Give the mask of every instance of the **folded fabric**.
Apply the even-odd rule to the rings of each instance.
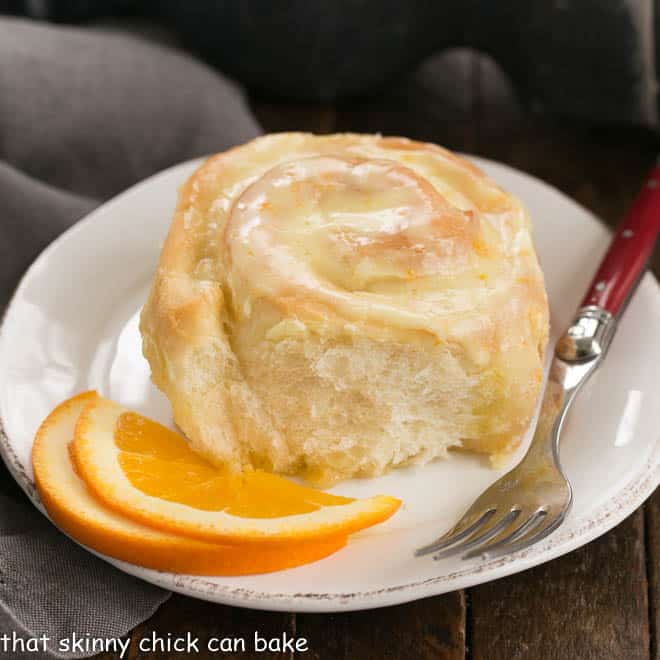
[[[173,164],[248,140],[261,132],[237,87],[189,56],[130,34],[93,29],[72,29],[4,18],[0,22],[0,301],[6,304],[23,270],[51,240],[102,201],[143,178]],[[76,634],[102,638],[120,638],[153,613],[169,593],[125,575],[74,544],[45,519],[21,494],[0,495],[0,656],[21,658],[20,642],[4,651],[3,643],[12,643],[14,632],[26,639],[50,636],[49,653],[63,657],[85,657],[94,651],[65,648],[58,643]],[[0,481],[12,479],[3,466]],[[33,652],[26,647],[25,657],[41,657]],[[77,277],[72,263],[72,278]]]
[[[54,27],[27,21],[3,19],[0,25],[0,156],[18,169],[44,182],[78,194],[103,199],[118,193],[138,180],[183,159],[226,148],[255,136],[260,131],[236,88],[213,71],[182,52],[150,43],[131,34]]]

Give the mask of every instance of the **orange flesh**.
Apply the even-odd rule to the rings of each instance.
[[[252,471],[240,473],[230,473],[210,463],[195,453],[181,436],[163,426],[136,413],[126,412],[118,418],[114,433],[115,443],[120,451],[118,456],[119,464],[132,485],[145,494],[207,511],[223,511],[228,514],[248,518],[272,518],[312,512],[324,507],[351,503],[354,499],[328,494],[262,471]]]

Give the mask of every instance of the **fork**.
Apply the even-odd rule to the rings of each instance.
[[[616,233],[570,326],[556,344],[537,424],[530,447],[520,463],[481,494],[455,526],[442,536],[416,551],[417,557],[434,553],[434,560],[463,552],[464,559],[477,556],[496,557],[522,550],[545,538],[561,525],[570,510],[573,498],[571,486],[562,469],[559,458],[559,444],[562,427],[568,410],[579,390],[602,362],[616,330],[617,321],[638,284],[653,250],[660,227],[660,163],[659,159]]]

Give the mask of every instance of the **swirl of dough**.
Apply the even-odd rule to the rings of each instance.
[[[197,448],[212,459],[236,468],[263,467],[324,480],[381,473],[388,467],[445,455],[450,447],[462,447],[497,455],[516,445],[530,419],[538,391],[548,323],[547,301],[524,207],[466,161],[434,145],[378,136],[282,134],[262,138],[209,160],[184,186],[141,323],[144,349],[154,380],[172,402],[175,419]]]
[[[453,208],[424,178],[393,160],[321,156],[286,162],[271,169],[246,189],[234,204],[226,225],[225,240],[231,265],[231,280],[236,299],[245,302],[260,296],[298,296],[307,301],[313,300],[347,318],[379,320],[386,316],[391,322],[412,326],[433,323],[433,309],[427,305],[410,304],[414,297],[412,290],[424,280],[438,276],[456,276],[457,261],[465,257],[478,233],[478,219],[474,213]]]

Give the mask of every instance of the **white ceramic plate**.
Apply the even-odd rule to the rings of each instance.
[[[660,424],[657,372],[660,361],[660,299],[658,283],[647,274],[624,317],[605,364],[578,397],[565,428],[561,456],[575,492],[574,507],[563,526],[543,542],[523,552],[495,560],[449,558],[439,561],[413,557],[413,550],[446,530],[484,488],[501,476],[476,457],[456,455],[447,461],[397,471],[380,478],[342,483],[334,491],[351,497],[386,492],[404,501],[401,510],[386,523],[352,537],[347,548],[322,561],[299,568],[265,575],[229,578],[192,577],[149,570],[107,558],[121,570],[174,591],[214,601],[254,608],[294,611],[342,611],[385,606],[458,589],[514,573],[569,552],[609,530],[639,506],[657,487],[660,470],[658,440]],[[178,165],[139,184],[90,214],[46,249],[24,277],[7,312],[0,337],[0,414],[4,430],[1,453],[16,479],[38,508],[43,511],[34,487],[30,458],[33,435],[40,422],[57,403],[77,392],[90,388],[168,424],[172,423],[167,400],[150,384],[147,365],[141,355],[137,320],[174,207],[177,188],[200,163],[196,161]],[[534,221],[535,240],[547,281],[554,338],[567,325],[607,244],[608,232],[592,215],[546,184],[501,164],[473,158],[490,176],[525,202]]]

